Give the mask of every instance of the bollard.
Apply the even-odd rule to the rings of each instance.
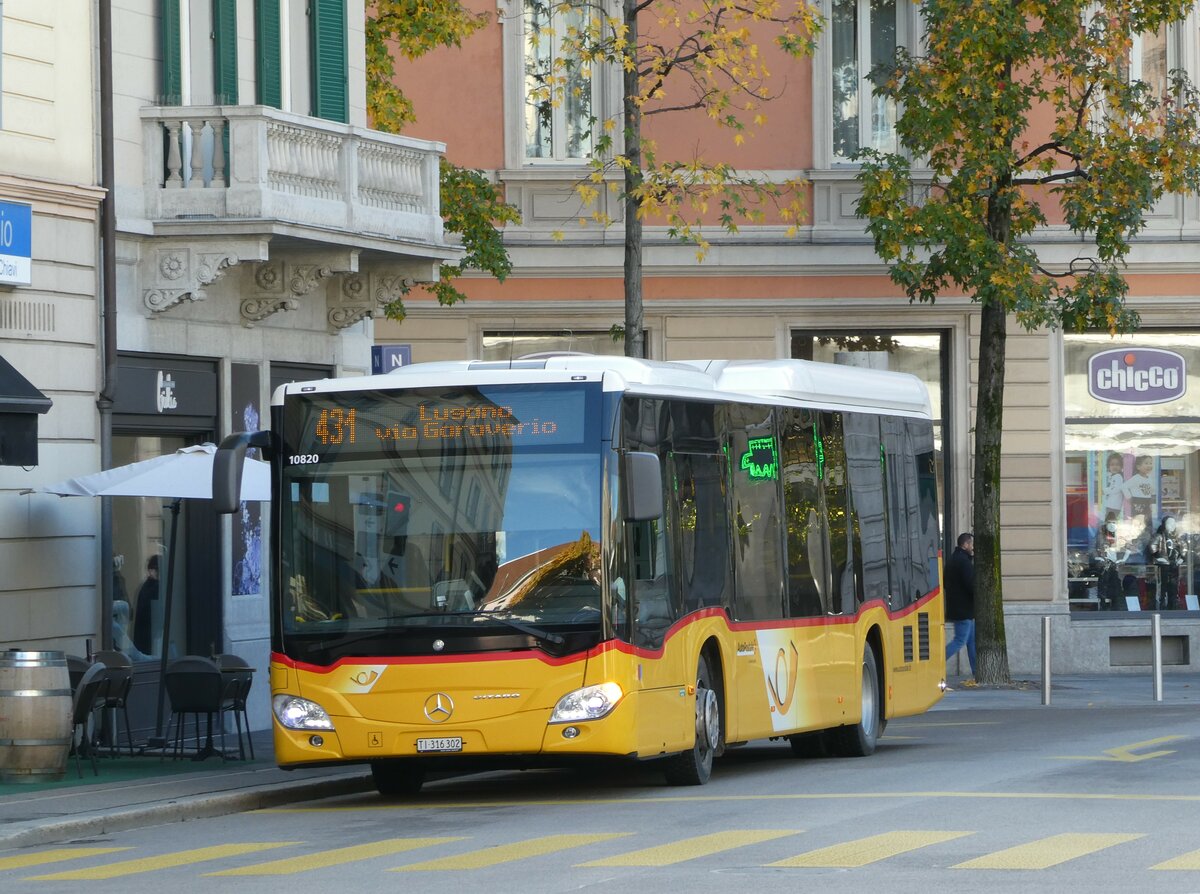
[[[1044,616],[1042,620],[1042,705],[1049,705],[1051,701],[1051,616]]]
[[[1152,617],[1153,694],[1155,702],[1161,702],[1163,698],[1163,677],[1162,654],[1161,621],[1161,614],[1155,613]]]

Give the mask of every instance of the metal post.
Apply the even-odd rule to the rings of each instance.
[[[1044,616],[1042,620],[1042,704],[1048,706],[1051,702],[1051,616]]]
[[[1155,701],[1160,703],[1163,699],[1163,677],[1162,654],[1161,619],[1159,612],[1152,615],[1152,645],[1154,682],[1153,687]]]

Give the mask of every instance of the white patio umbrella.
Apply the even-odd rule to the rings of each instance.
[[[213,459],[216,452],[215,444],[207,443],[183,448],[172,453],[102,471],[28,489],[22,493],[50,493],[62,496],[124,496],[193,499],[211,499]],[[270,468],[268,462],[247,458],[244,465],[241,495],[243,501],[253,500],[266,501],[270,499]]]
[[[102,471],[28,489],[21,493],[48,493],[63,496],[127,496],[172,499],[172,519],[163,602],[163,644],[161,649],[160,678],[156,739],[162,743],[166,667],[173,598],[173,576],[178,516],[181,499],[211,499],[215,445],[206,443],[179,449],[172,453]],[[268,463],[247,457],[244,462],[241,495],[243,501],[270,501],[270,467]]]

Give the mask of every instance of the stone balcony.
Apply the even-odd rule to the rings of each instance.
[[[153,230],[154,249],[146,254],[145,305],[152,311],[163,311],[185,299],[203,299],[205,288],[228,266],[252,262],[265,278],[271,265],[270,280],[354,275],[345,288],[372,291],[382,303],[404,283],[435,280],[440,263],[460,257],[461,250],[445,241],[440,207],[439,166],[444,144],[392,135],[259,106],[195,106],[142,108],[144,217]],[[260,318],[261,310],[242,309],[250,320]]]

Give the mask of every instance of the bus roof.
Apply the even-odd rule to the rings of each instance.
[[[281,404],[285,394],[338,392],[396,387],[434,387],[466,382],[482,384],[591,380],[604,382],[605,389],[641,394],[712,399],[723,396],[730,399],[795,402],[827,408],[864,408],[930,417],[929,396],[924,384],[914,375],[862,367],[791,359],[658,361],[616,356],[567,353],[499,361],[464,360],[411,364],[380,375],[290,383],[279,387],[272,402]]]

